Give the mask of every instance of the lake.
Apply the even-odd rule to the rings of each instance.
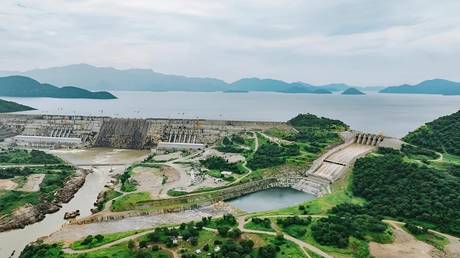
[[[403,94],[389,94],[371,93],[365,96],[304,94],[293,94],[266,92],[234,93],[209,92],[120,92],[113,92],[119,99],[112,100],[66,99],[40,98],[20,98],[2,97],[2,99],[10,100],[34,107],[39,110],[23,112],[34,114],[96,115],[103,116],[141,118],[192,118],[238,120],[279,121],[286,121],[299,113],[311,113],[344,121],[354,129],[374,133],[383,133],[390,136],[401,137],[419,126],[440,116],[450,114],[460,109],[460,96],[423,95]]]
[[[273,210],[279,209],[291,206],[300,204],[306,201],[316,198],[314,195],[300,191],[290,188],[284,188],[278,187],[264,190],[248,194],[229,201],[228,203],[244,211],[249,212],[255,212]]]

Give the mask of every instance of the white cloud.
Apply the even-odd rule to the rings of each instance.
[[[460,81],[460,75],[456,69],[460,55],[460,18],[457,14],[460,9],[460,2],[455,0],[447,1],[415,0],[399,1],[341,0],[337,1],[293,0],[278,1],[270,0],[175,0],[161,1],[139,0],[134,1],[114,0],[4,0],[0,12],[0,70],[27,69],[79,63],[125,68],[132,67],[152,68],[161,72],[198,76],[213,76],[231,81],[244,76],[269,77],[293,81],[301,80],[314,83],[343,82],[362,84],[387,84],[418,81],[434,77],[442,77]]]

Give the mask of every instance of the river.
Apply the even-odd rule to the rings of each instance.
[[[423,95],[409,94],[388,94],[372,93],[362,96],[357,96],[334,94],[319,95],[315,94],[291,94],[267,92],[233,93],[209,92],[111,92],[119,98],[112,100],[67,99],[39,98],[18,98],[2,97],[2,98],[31,106],[39,110],[23,112],[25,113],[96,115],[119,117],[156,118],[194,118],[240,120],[277,121],[286,121],[299,113],[312,113],[318,115],[341,120],[350,125],[353,129],[376,133],[383,132],[387,136],[401,137],[419,126],[440,116],[450,114],[460,109],[460,96]]]
[[[30,242],[35,241],[38,237],[46,236],[60,229],[67,222],[63,218],[65,212],[80,210],[81,217],[91,215],[90,209],[94,207],[92,203],[96,200],[99,193],[110,180],[111,174],[123,172],[126,166],[113,166],[113,172],[110,172],[111,167],[107,166],[93,167],[94,172],[88,175],[84,184],[69,203],[65,204],[57,213],[46,215],[45,219],[37,223],[27,226],[23,229],[9,231],[0,233],[0,257],[8,257],[16,249],[16,257],[25,246]],[[125,150],[120,150],[104,148],[96,148],[88,150],[60,150],[51,152],[72,163],[83,163],[106,164],[115,160],[119,163],[127,162],[128,163],[143,159],[149,153],[145,151]]]

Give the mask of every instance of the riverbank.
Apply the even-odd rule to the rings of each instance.
[[[86,169],[78,169],[75,176],[70,179],[65,183],[64,187],[56,191],[53,202],[46,202],[36,205],[27,204],[14,210],[11,215],[0,218],[0,232],[2,232],[17,229],[22,229],[29,225],[43,220],[47,214],[51,214],[59,211],[63,204],[68,203],[85,183],[87,175],[93,171]]]
[[[59,230],[64,225],[68,223],[64,218],[65,212],[71,212],[80,209],[81,217],[85,217],[92,214],[90,210],[94,207],[92,203],[96,201],[98,195],[104,188],[114,174],[120,174],[126,169],[126,165],[105,166],[106,163],[112,163],[115,159],[121,163],[131,163],[142,160],[148,155],[148,151],[122,150],[102,148],[95,149],[65,150],[54,150],[50,152],[72,164],[91,164],[93,165],[80,167],[80,169],[91,169],[95,171],[87,175],[83,185],[69,202],[62,205],[61,209],[54,213],[46,215],[44,219],[39,222],[27,226],[22,229],[18,229],[0,233],[0,257],[8,257],[14,250],[16,251],[14,257],[17,257],[21,251],[27,244],[36,240],[41,237],[47,236]],[[102,167],[97,165],[102,163]]]

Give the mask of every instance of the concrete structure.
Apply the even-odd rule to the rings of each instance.
[[[192,145],[176,145],[194,148],[198,146],[192,144],[211,144],[224,136],[248,130],[255,131],[261,131],[270,128],[288,129],[287,123],[275,122],[235,121],[208,120],[196,119],[192,120],[152,118],[146,119],[119,119],[107,117],[38,115],[0,114],[0,134],[5,138],[16,135],[61,138],[80,138],[82,143],[75,143],[75,146],[93,146],[138,149],[145,149],[155,147],[160,143],[183,143]],[[22,138],[26,145],[26,138]],[[60,143],[59,139],[54,141]],[[54,140],[49,140],[50,144]]]
[[[170,149],[175,150],[190,149],[201,150],[207,147],[205,144],[195,143],[193,143],[167,142],[159,142],[157,146],[157,149]]]
[[[382,135],[378,135],[365,133],[357,132],[354,137],[356,137],[355,138],[354,142],[358,144],[375,146],[379,145],[384,139],[384,136]]]
[[[374,150],[387,139],[382,135],[378,135],[352,131],[341,133],[344,143],[331,149],[313,163],[312,167],[306,172],[307,176],[311,176],[313,175],[321,178],[331,183],[341,178],[346,171],[351,167],[356,159],[365,155]]]
[[[19,135],[7,139],[6,142],[20,146],[29,147],[47,148],[60,146],[61,147],[65,147],[81,145],[82,141],[80,138],[60,137],[35,136]]]

